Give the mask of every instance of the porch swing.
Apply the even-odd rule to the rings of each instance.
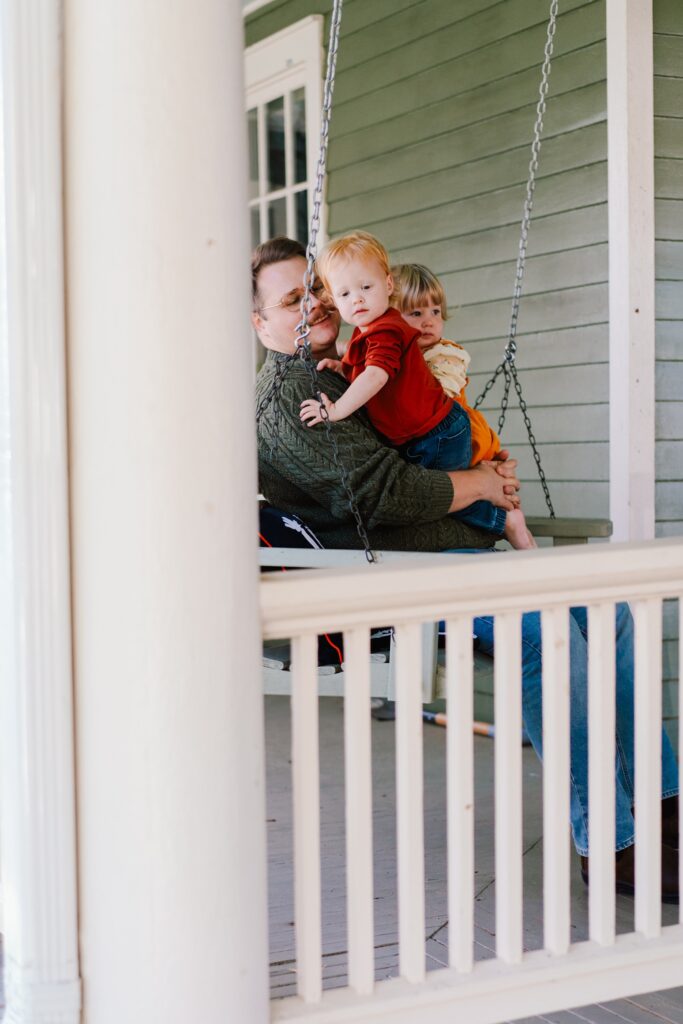
[[[304,293],[301,304],[301,319],[296,328],[296,352],[277,377],[257,410],[257,421],[271,402],[277,406],[281,381],[295,359],[301,359],[310,378],[312,394],[319,402],[333,460],[346,494],[363,550],[334,551],[311,548],[295,549],[266,547],[261,549],[261,567],[323,568],[356,565],[364,558],[372,563],[400,558],[415,558],[413,553],[372,552],[364,524],[339,453],[333,429],[322,401],[317,371],[308,339],[311,300],[329,136],[343,0],[333,0],[323,97],[320,140],[304,280]],[[586,518],[560,518],[556,516],[516,364],[518,322],[541,141],[559,4],[559,0],[551,0],[550,5],[525,198],[522,217],[509,326],[503,357],[474,403],[478,408],[502,375],[504,382],[497,432],[502,434],[508,410],[511,390],[514,386],[550,517],[526,517],[527,524],[534,536],[551,538],[554,545],[585,543],[591,538],[608,538],[613,527],[608,519]],[[423,697],[426,702],[439,696],[438,647],[435,626],[424,626],[423,661]],[[275,693],[289,692],[287,684],[276,678],[289,668],[286,650],[271,651],[264,659],[266,692]],[[336,678],[320,679],[320,694],[343,694],[343,664],[335,670],[326,669],[325,673]],[[393,688],[388,666],[383,674],[377,664],[373,669],[373,695],[386,697]],[[491,689],[490,659],[484,656],[484,665],[475,664],[475,691],[477,687],[477,669],[484,677],[483,696]],[[375,661],[388,660],[375,653]],[[481,709],[478,717],[484,717],[487,710]]]

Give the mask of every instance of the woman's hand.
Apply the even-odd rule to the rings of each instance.
[[[301,403],[300,412],[300,419],[310,427],[323,422],[325,418],[323,414],[320,402],[316,398],[306,400]],[[336,412],[335,403],[330,400],[326,394],[321,393],[321,399],[324,406],[327,411],[327,417],[331,423],[336,421]]]

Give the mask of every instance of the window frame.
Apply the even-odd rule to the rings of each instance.
[[[258,145],[261,156],[266,148],[264,107],[269,101],[285,96],[285,136],[289,135],[291,124],[290,93],[303,87],[305,100],[306,160],[306,188],[308,199],[308,218],[310,223],[317,163],[322,100],[323,60],[323,16],[311,15],[245,49],[245,114],[255,106],[258,110]],[[258,196],[248,200],[249,211],[258,206],[260,214],[261,240],[267,237],[267,203],[284,196],[286,202],[288,233],[293,234],[295,192],[302,191],[300,182],[294,185],[291,164],[291,146],[286,146],[289,153],[287,179],[291,183],[267,193],[265,160],[259,158],[259,179]],[[319,243],[324,243],[326,236],[326,205],[323,198],[321,209]]]

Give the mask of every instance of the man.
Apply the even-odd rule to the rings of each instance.
[[[489,548],[495,543],[495,535],[469,526],[447,515],[482,499],[508,510],[519,506],[514,459],[449,473],[425,470],[405,463],[395,450],[380,442],[362,411],[333,427],[341,461],[367,529],[371,547],[387,550],[436,551],[458,548]],[[288,366],[278,398],[265,407],[259,426],[259,468],[262,490],[272,504],[295,513],[311,527],[326,547],[362,547],[338,467],[333,458],[324,426],[308,429],[299,419],[300,403],[311,396],[311,377],[300,360]],[[257,379],[257,406],[263,402],[295,349],[295,328],[300,319],[303,274],[306,266],[303,247],[290,239],[276,238],[257,247],[252,265],[253,324],[269,355]],[[335,308],[324,303],[319,285],[312,297],[310,345],[314,359],[337,358],[335,343],[341,322]],[[338,374],[323,369],[320,374],[321,388],[334,400],[347,386]]]
[[[276,506],[299,515],[329,547],[360,547],[361,543],[324,426],[310,429],[299,418],[300,403],[311,396],[310,376],[301,360],[292,361],[306,261],[301,244],[279,237],[256,248],[252,260],[253,325],[268,354],[257,380],[257,406],[261,406],[275,384],[279,389],[279,403],[264,405],[258,428],[259,470],[262,493]],[[409,465],[376,437],[361,410],[333,427],[339,451],[372,546],[381,549],[429,551],[491,547],[492,536],[447,516],[483,497],[506,510],[517,506],[514,459],[447,474]],[[635,880],[634,839],[633,621],[626,604],[616,608],[616,869],[617,891],[633,893]],[[588,804],[587,619],[585,609],[572,609],[569,623],[571,714],[571,824],[575,846],[581,857],[583,880],[588,881]],[[678,772],[675,756],[665,733],[662,739],[662,900],[678,903]],[[539,613],[522,616],[523,717],[526,730],[537,754],[542,757],[542,640]],[[310,342],[314,359],[337,358],[335,346],[340,318],[316,286],[312,301]],[[483,649],[493,654],[493,618],[475,618],[474,628]],[[320,386],[334,401],[347,386],[339,375],[323,369]]]

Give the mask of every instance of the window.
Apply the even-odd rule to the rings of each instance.
[[[321,102],[322,62],[322,17],[313,15],[247,49],[245,56],[248,142],[249,148],[249,201],[252,245],[278,234],[284,234],[306,243],[316,165]]]

